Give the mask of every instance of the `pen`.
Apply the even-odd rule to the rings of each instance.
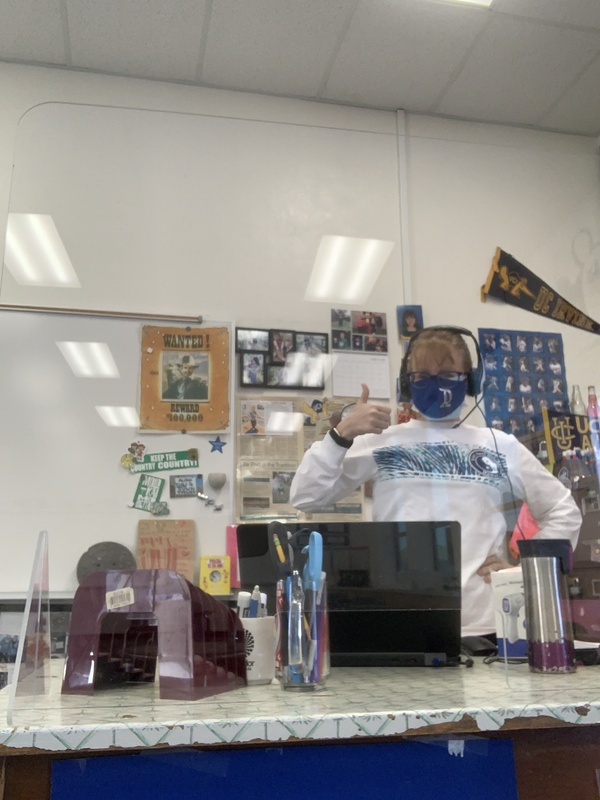
[[[289,611],[288,624],[288,673],[292,683],[303,683],[303,666],[304,660],[303,645],[305,641],[303,634],[303,613],[304,597],[301,578],[298,571],[294,570],[288,580],[287,587]]]
[[[303,553],[308,554],[303,573],[303,586],[305,591],[307,604],[310,610],[310,641],[306,666],[307,675],[313,680],[317,679],[320,655],[319,651],[320,645],[319,602],[320,598],[319,590],[323,587],[322,576],[323,550],[322,535],[317,531],[311,531],[309,538],[309,544],[302,549]]]
[[[281,677],[285,668],[288,666],[288,629],[289,607],[287,597],[287,580],[279,579],[276,585],[276,596],[275,600],[276,608],[276,614],[277,638],[278,644],[276,656],[276,664],[277,676]]]
[[[255,585],[249,601],[247,616],[250,618],[254,618],[258,617],[261,601],[261,596],[260,587],[257,585]]]

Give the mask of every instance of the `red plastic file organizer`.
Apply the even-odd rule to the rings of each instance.
[[[89,694],[103,686],[136,681],[153,682],[157,660],[160,699],[198,699],[247,685],[244,649],[244,630],[238,617],[232,610],[191,583],[178,573],[164,569],[151,570],[99,571],[88,576],[77,589],[74,600],[67,646],[62,691],[66,694]]]

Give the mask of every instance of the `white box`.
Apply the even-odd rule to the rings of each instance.
[[[525,606],[522,571],[521,567],[513,567],[508,569],[492,572],[491,576],[494,604],[498,650],[499,656],[527,657],[527,645],[525,611]]]

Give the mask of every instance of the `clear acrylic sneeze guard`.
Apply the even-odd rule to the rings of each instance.
[[[31,711],[41,705],[46,704],[50,689],[50,644],[51,640],[49,602],[48,539],[47,531],[42,531],[39,535],[31,573],[31,577],[25,605],[13,678],[8,690],[7,725],[27,724]]]

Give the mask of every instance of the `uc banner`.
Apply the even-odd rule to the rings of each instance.
[[[599,420],[591,419],[584,415],[579,415],[558,413],[544,409],[542,413],[544,432],[550,464],[561,463],[563,452],[577,448],[584,450],[593,450],[597,458]]]
[[[481,298],[484,303],[487,295],[540,315],[589,332],[600,334],[600,325],[571,304],[527,268],[509,254],[498,248],[485,284],[481,290]]]

